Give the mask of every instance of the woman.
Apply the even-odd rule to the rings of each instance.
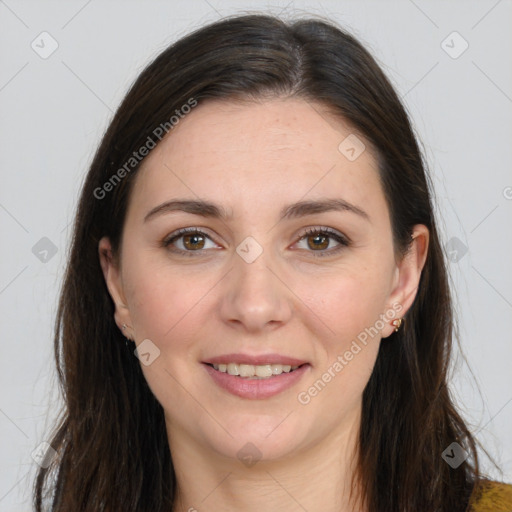
[[[196,31],[166,49],[141,73],[122,103],[101,142],[85,181],[74,228],[73,243],[58,313],[55,352],[66,407],[50,445],[58,452],[51,465],[38,473],[34,497],[36,510],[133,511],[253,510],[364,511],[454,511],[511,509],[512,486],[485,480],[479,470],[476,443],[449,396],[447,377],[453,329],[452,308],[445,264],[432,207],[428,177],[407,115],[390,83],[369,53],[351,36],[326,21],[303,20],[288,24],[274,17],[253,15],[225,19]]]

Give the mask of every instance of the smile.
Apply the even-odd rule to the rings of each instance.
[[[202,365],[216,385],[223,390],[241,398],[250,399],[265,399],[279,394],[289,389],[298,383],[306,373],[310,371],[311,365],[307,363],[297,366],[274,364],[252,365],[248,364],[226,363],[213,364],[203,363]]]

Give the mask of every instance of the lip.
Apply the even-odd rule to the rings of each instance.
[[[227,354],[213,357],[203,361],[203,363],[214,364],[234,363],[241,364],[257,365],[272,364],[277,364],[295,366],[300,366],[308,362],[278,354],[271,353],[269,354],[263,354],[252,356],[247,354],[237,353],[232,354]]]
[[[243,398],[256,400],[269,398],[279,394],[297,384],[306,373],[310,371],[311,365],[306,363],[293,371],[270,377],[266,379],[257,379],[243,378],[216,370],[206,362],[201,364],[216,384],[221,388],[236,396]],[[296,365],[297,360],[282,357],[282,360],[293,361],[292,367]],[[238,359],[221,359],[221,361],[229,361],[234,362]],[[279,363],[274,359],[270,360],[277,364],[291,364],[287,362],[283,363]],[[247,357],[245,361],[259,359],[252,357]],[[246,363],[240,360],[240,364],[258,364],[253,362]]]

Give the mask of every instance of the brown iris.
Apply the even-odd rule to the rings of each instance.
[[[329,237],[321,234],[314,234],[316,235],[311,235],[307,237],[308,241],[308,245],[310,248],[317,249],[324,249],[328,247],[329,243]],[[316,239],[314,240],[323,239],[324,243],[320,244],[314,242],[314,246],[309,243],[310,239]]]
[[[183,235],[182,237],[184,246],[188,249],[202,249],[204,246],[205,241],[204,240],[205,237],[201,235],[196,233],[197,234],[191,234]],[[192,239],[192,245],[190,246],[187,244],[191,241],[189,240]],[[202,240],[202,245],[197,245],[198,241],[199,240],[200,240],[200,244]]]

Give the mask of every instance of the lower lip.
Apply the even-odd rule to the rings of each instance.
[[[305,364],[293,371],[288,373],[284,373],[264,379],[259,379],[243,378],[216,370],[210,365],[203,363],[203,365],[216,384],[227,391],[242,398],[253,399],[263,399],[271,397],[282,392],[296,384],[309,369],[311,365]]]

